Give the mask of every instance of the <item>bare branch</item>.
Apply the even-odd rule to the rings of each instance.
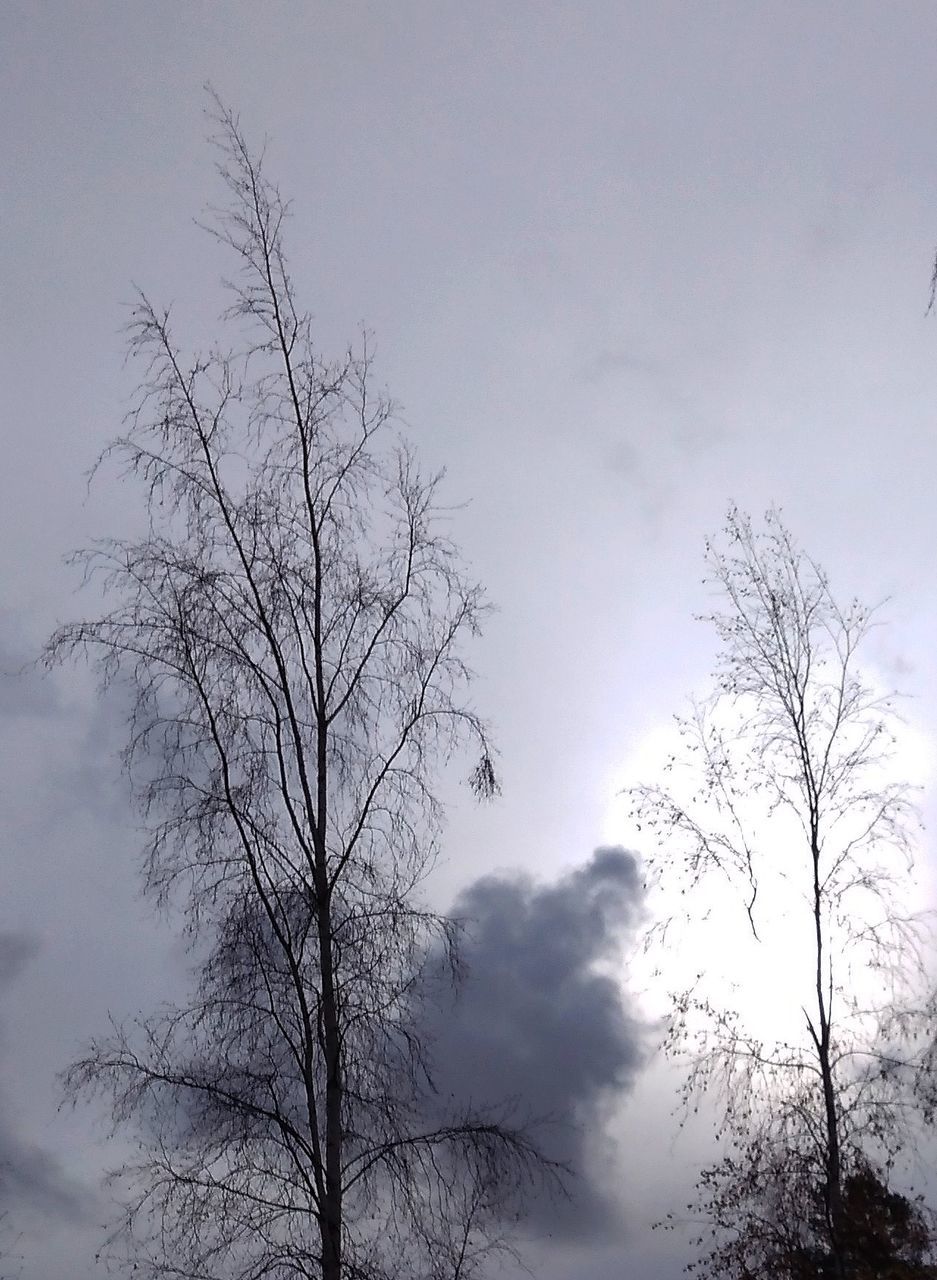
[[[511,1252],[507,1227],[537,1179],[552,1185],[560,1174],[512,1118],[443,1110],[431,1087],[431,1049],[420,1034],[433,954],[454,952],[455,927],[422,905],[418,892],[436,857],[442,812],[435,792],[440,769],[469,749],[480,759],[470,778],[480,796],[496,793],[495,749],[470,701],[466,643],[480,631],[488,606],[439,521],[438,476],[422,475],[411,449],[395,435],[392,404],[372,393],[369,343],[327,362],[314,349],[310,316],[299,307],[282,240],[289,208],[246,143],[236,116],[213,95],[211,115],[227,204],[206,227],[238,262],[222,324],[227,345],[187,359],[173,338],[169,315],[140,294],[128,329],[129,353],[144,372],[125,430],[104,457],[144,489],[151,524],[145,539],[107,541],[80,557],[86,576],[98,575],[108,606],[98,618],[60,627],[48,645],[49,663],[86,651],[97,661],[104,686],[121,680],[134,694],[125,758],[149,829],[144,882],[162,903],[180,907],[201,963],[190,1003],[121,1028],[92,1046],[67,1077],[71,1092],[105,1091],[117,1123],[136,1127],[141,1159],[117,1174],[127,1194],[125,1233],[151,1275],[182,1278],[379,1277],[397,1273],[466,1280],[492,1252]]]
[[[857,602],[838,603],[821,568],[798,548],[775,510],[757,530],[749,517],[731,508],[722,540],[706,545],[710,580],[724,603],[707,617],[721,641],[713,694],[679,723],[684,753],[668,764],[666,784],[631,788],[632,814],[655,843],[648,857],[650,883],[666,906],[662,922],[688,922],[711,910],[708,887],[744,911],[757,946],[785,885],[791,922],[801,926],[788,945],[809,951],[810,984],[790,991],[803,1013],[802,1032],[791,1040],[763,1042],[747,1030],[740,1012],[703,993],[702,980],[674,993],[665,1049],[686,1065],[683,1107],[705,1095],[718,1106],[729,1155],[700,1176],[696,1209],[713,1227],[715,1246],[701,1265],[707,1277],[768,1275],[852,1277],[855,1197],[876,1197],[877,1210],[891,1204],[886,1175],[912,1137],[914,1102],[909,1086],[923,1078],[923,1047],[929,1040],[924,1002],[926,921],[904,904],[916,817],[910,787],[887,776],[895,737],[892,699],[876,690],[860,659],[874,613]],[[911,1215],[914,1249],[930,1250],[921,1219]],[[647,938],[652,945],[663,933],[660,919]]]

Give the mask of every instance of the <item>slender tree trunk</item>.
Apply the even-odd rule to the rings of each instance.
[[[334,962],[332,895],[329,883],[324,824],[324,757],[320,755],[320,809],[315,854],[315,884],[317,899],[317,937],[319,952],[319,975],[321,987],[321,1016],[320,1037],[326,1074],[325,1093],[325,1138],[324,1201],[320,1210],[320,1229],[322,1248],[322,1280],[341,1280],[343,1219],[342,1188],[343,1133],[342,1122],[343,1082],[341,1051],[341,1034]]]
[[[322,656],[321,587],[321,560],[314,515],[311,522],[316,568],[316,586],[314,604],[314,637],[317,710],[316,826],[314,879],[317,897],[317,921],[321,994],[322,1045],[326,1077],[325,1094],[325,1199],[320,1218],[322,1245],[322,1280],[341,1280],[343,1268],[343,1080],[341,1023],[335,972],[333,898],[329,872],[327,838],[328,784],[328,724],[325,706],[325,685]]]
[[[831,1013],[824,989],[824,944],[821,889],[819,866],[819,839],[815,828],[810,842],[813,866],[813,904],[816,968],[815,976],[818,1019],[818,1033],[815,1037],[822,1083],[826,1142],[824,1180],[825,1207],[836,1280],[849,1280],[843,1250],[841,1155],[839,1145],[839,1131],[831,1057]]]
[[[322,1030],[326,1077],[325,1122],[326,1126],[325,1149],[325,1201],[320,1218],[323,1256],[323,1280],[342,1280],[342,1096],[343,1086],[340,1049],[340,1034],[333,961],[330,896],[327,885],[324,889],[326,906],[320,905],[319,920],[320,973],[322,985]]]

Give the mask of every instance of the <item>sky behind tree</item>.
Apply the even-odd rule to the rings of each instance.
[[[937,87],[933,74],[937,14],[931,4],[699,3],[327,4],[6,3],[0,13],[0,119],[6,180],[0,270],[4,466],[0,470],[0,741],[3,751],[0,929],[0,1157],[12,1151],[33,1181],[8,1197],[26,1280],[91,1278],[105,1207],[96,1172],[115,1157],[88,1112],[57,1114],[57,1073],[105,1018],[151,1007],[185,980],[186,955],[137,895],[134,860],[140,841],[116,759],[122,740],[120,700],[100,703],[82,673],[46,681],[18,672],[54,624],[87,608],[61,556],[94,536],[132,528],[139,504],[107,471],[87,490],[84,473],[118,426],[134,384],[120,333],[135,284],[175,310],[180,336],[200,346],[216,333],[224,257],[193,221],[219,194],[204,114],[206,80],[236,110],[295,209],[287,237],[298,290],[315,315],[320,349],[340,352],[363,322],[375,333],[377,380],[400,401],[408,432],[429,467],[446,466],[454,532],[499,609],[476,651],[479,705],[498,725],[504,798],[480,810],[453,778],[449,835],[434,892],[442,903],[480,899],[479,880],[536,905],[594,869],[593,850],[628,835],[617,790],[641,771],[669,717],[708,677],[715,639],[692,616],[706,607],[701,549],[731,500],[756,514],[773,502],[843,595],[891,599],[870,652],[881,678],[907,691],[920,780],[927,782],[937,724],[937,581],[933,567],[937,321],[924,317],[937,232]],[[605,1026],[621,1054],[618,1082],[589,1111],[592,1157],[618,1210],[616,1230],[542,1245],[537,1275],[674,1279],[685,1259],[680,1239],[651,1235],[648,1224],[678,1200],[705,1135],[674,1142],[670,1075],[654,1062],[637,1072],[643,1041],[637,1023]],[[546,1092],[554,1066],[544,1048],[531,1069]]]

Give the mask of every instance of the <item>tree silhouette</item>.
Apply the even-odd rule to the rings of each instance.
[[[770,1150],[752,1141],[740,1155],[706,1171],[700,1185],[700,1203],[718,1240],[714,1248],[710,1237],[702,1236],[696,1242],[705,1252],[687,1271],[711,1280],[726,1276],[754,1280],[769,1276],[778,1280],[832,1280],[844,1270],[854,1280],[932,1280],[937,1274],[937,1238],[933,1216],[921,1200],[890,1189],[879,1172],[862,1162],[842,1176],[841,1255],[836,1256],[827,1225],[826,1200],[822,1171],[798,1161],[789,1149]]]
[[[153,1275],[191,1278],[469,1276],[490,1250],[510,1248],[507,1230],[533,1177],[556,1176],[506,1110],[478,1112],[433,1093],[431,1049],[419,1032],[425,1001],[439,999],[440,954],[457,970],[456,928],[423,904],[419,889],[436,855],[443,812],[433,789],[441,766],[470,747],[476,755],[470,783],[481,797],[497,789],[488,729],[469,703],[464,641],[478,632],[487,608],[444,527],[437,477],[426,477],[395,431],[392,406],[372,389],[368,343],[332,362],[316,354],[310,317],[300,309],[282,242],[288,207],[246,144],[236,118],[216,102],[220,171],[229,202],[208,228],[236,263],[221,345],[187,360],[174,341],[169,316],[140,296],[130,326],[130,352],[147,371],[125,432],[109,450],[148,500],[149,532],[139,540],[107,540],[79,558],[105,592],[104,613],[61,628],[49,643],[50,662],[84,650],[97,658],[104,683],[124,680],[134,696],[127,759],[150,832],[144,871],[147,890],[183,911],[199,970],[191,1001],[122,1027],[92,1045],[68,1076],[73,1091],[105,1090],[118,1124],[134,1124],[142,1156],[119,1173],[128,1194],[122,1234]]]
[[[673,922],[705,916],[714,902],[741,911],[756,951],[781,919],[784,944],[773,963],[786,978],[800,1027],[778,1037],[752,1027],[734,997],[705,989],[704,960],[696,979],[674,992],[666,1049],[687,1064],[685,1102],[706,1095],[716,1105],[728,1155],[701,1175],[697,1208],[713,1226],[716,1242],[706,1275],[785,1274],[774,1254],[781,1246],[793,1277],[796,1257],[812,1258],[803,1274],[858,1277],[853,1247],[862,1195],[876,1187],[878,1226],[904,1201],[890,1198],[885,1177],[909,1137],[913,1068],[921,1063],[924,923],[905,902],[914,814],[908,785],[889,776],[895,721],[891,700],[877,689],[861,659],[873,614],[858,602],[838,603],[821,568],[798,548],[776,512],[770,512],[762,529],[733,507],[722,540],[707,545],[708,576],[723,604],[708,617],[721,642],[714,693],[680,722],[681,748],[670,761],[666,784],[632,788],[633,814],[651,838],[650,883],[682,905],[675,920],[661,919],[648,936],[652,945]]]

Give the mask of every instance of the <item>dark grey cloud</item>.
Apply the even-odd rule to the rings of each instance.
[[[45,679],[36,664],[38,646],[32,648],[22,635],[18,626],[5,610],[0,609],[0,717],[43,716],[55,713],[60,707],[56,689],[52,681]]]
[[[41,1214],[46,1221],[49,1217],[74,1222],[84,1217],[88,1205],[86,1193],[69,1179],[53,1154],[21,1135],[16,1125],[9,1099],[0,1092],[0,1211],[25,1209]],[[38,950],[36,940],[24,933],[0,932],[0,988],[4,988],[19,976],[27,962]]]
[[[7,732],[11,745],[24,744],[24,753],[44,735],[49,768],[54,754],[58,783],[47,799],[46,810],[68,814],[71,820],[79,810],[111,820],[127,813],[128,789],[118,760],[124,745],[131,706],[130,689],[116,681],[103,696],[96,690],[97,678],[92,666],[80,664],[48,671],[40,660],[47,636],[27,637],[19,622],[0,607],[0,731]],[[74,612],[84,612],[79,602]]]
[[[603,1164],[608,1153],[604,1121],[615,1102],[630,1089],[644,1056],[644,1029],[628,1001],[622,957],[641,916],[642,884],[634,856],[620,848],[599,848],[587,864],[550,884],[538,884],[524,874],[483,877],[460,894],[452,913],[466,926],[462,949],[466,973],[453,1007],[440,1006],[433,1029],[435,1080],[440,1092],[483,1109],[511,1103],[520,1117],[529,1117],[547,1154],[569,1164],[574,1172],[569,1201],[544,1200],[534,1206],[531,1227],[568,1238],[614,1231],[616,1215]]]
[[[4,986],[17,977],[30,958],[36,953],[38,946],[34,938],[25,933],[5,932],[0,934],[0,987]]]
[[[46,1219],[51,1216],[73,1222],[85,1219],[88,1200],[86,1192],[72,1183],[63,1172],[56,1158],[46,1150],[21,1138],[12,1127],[7,1117],[0,1115],[0,1209],[15,1209],[23,1208],[39,1213]]]

